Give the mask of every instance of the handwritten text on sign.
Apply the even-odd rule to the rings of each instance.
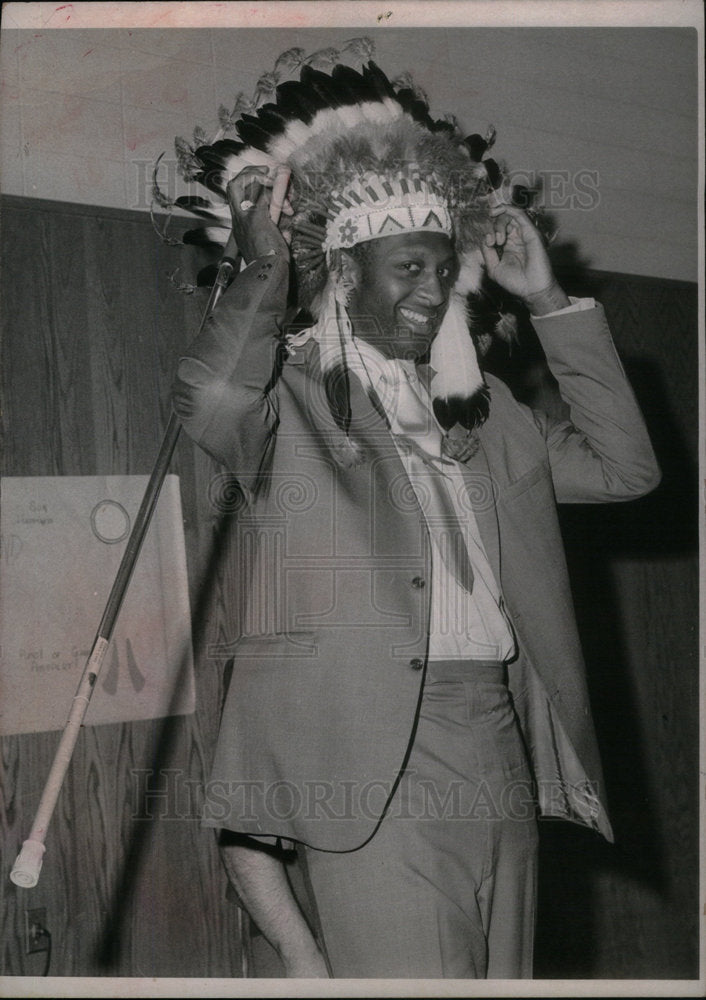
[[[143,476],[110,476],[106,477],[45,477],[5,478],[2,483],[2,593],[0,597],[0,734],[47,731],[63,727],[148,480]],[[183,527],[177,476],[167,477],[131,581],[86,717],[86,725],[191,713],[194,709],[194,685]]]

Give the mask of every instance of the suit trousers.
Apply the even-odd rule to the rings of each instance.
[[[502,665],[471,661],[429,661],[418,723],[409,759],[383,819],[370,840],[356,851],[338,853],[307,849],[306,862],[325,948],[335,978],[531,978],[536,899],[537,829],[533,783]]]

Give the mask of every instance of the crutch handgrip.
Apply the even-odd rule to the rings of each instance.
[[[45,844],[36,840],[28,839],[24,842],[21,850],[10,873],[10,879],[16,885],[23,888],[31,888],[37,885],[43,861],[43,856],[46,849]]]

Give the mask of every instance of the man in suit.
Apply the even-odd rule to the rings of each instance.
[[[325,370],[326,330],[284,340],[291,250],[269,216],[269,179],[256,167],[242,172],[228,187],[234,234],[246,264],[206,328],[179,366],[175,408],[194,439],[235,473],[251,505],[243,518],[248,596],[212,774],[205,823],[237,833],[223,850],[226,867],[243,904],[282,958],[287,976],[524,978],[531,976],[536,870],[536,801],[541,813],[581,822],[611,836],[555,507],[556,502],[627,500],[651,490],[660,477],[644,426],[599,306],[592,301],[570,302],[555,280],[540,236],[523,211],[498,202],[489,211],[482,257],[489,276],[526,304],[571,417],[559,423],[516,402],[503,383],[489,377],[490,413],[470,435],[445,435],[431,408],[428,354],[447,314],[458,267],[451,232],[437,219],[338,250],[336,316],[350,320],[345,365]],[[280,850],[296,846],[305,856],[321,929],[316,935],[293,893]]]
[[[300,80],[280,82],[267,102],[234,123],[239,137],[180,152],[188,176],[227,196],[235,241],[246,265],[179,366],[173,401],[187,432],[235,476],[247,504],[238,517],[238,579],[245,601],[232,620],[234,665],[206,796],[204,823],[222,830],[224,863],[238,895],[291,976],[520,978],[531,976],[537,849],[536,813],[582,822],[611,838],[555,503],[626,500],[651,490],[659,476],[652,449],[600,308],[592,301],[570,302],[556,281],[539,234],[527,215],[501,198],[502,176],[494,161],[483,158],[495,135],[464,137],[450,120],[432,120],[427,103],[403,81],[394,85],[372,61],[358,71],[343,63],[321,73],[295,48],[276,61],[274,79],[290,64],[300,66]],[[481,374],[465,308],[482,270],[527,307],[571,416],[560,421],[520,405],[501,382]],[[294,852],[304,861],[315,908],[304,915],[284,862]],[[315,318],[302,333],[288,319],[302,306]],[[203,215],[211,202],[187,199]]]

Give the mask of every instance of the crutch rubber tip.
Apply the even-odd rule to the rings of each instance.
[[[31,888],[37,885],[43,861],[45,846],[41,841],[26,839],[10,874],[11,881],[16,885],[23,888]]]

